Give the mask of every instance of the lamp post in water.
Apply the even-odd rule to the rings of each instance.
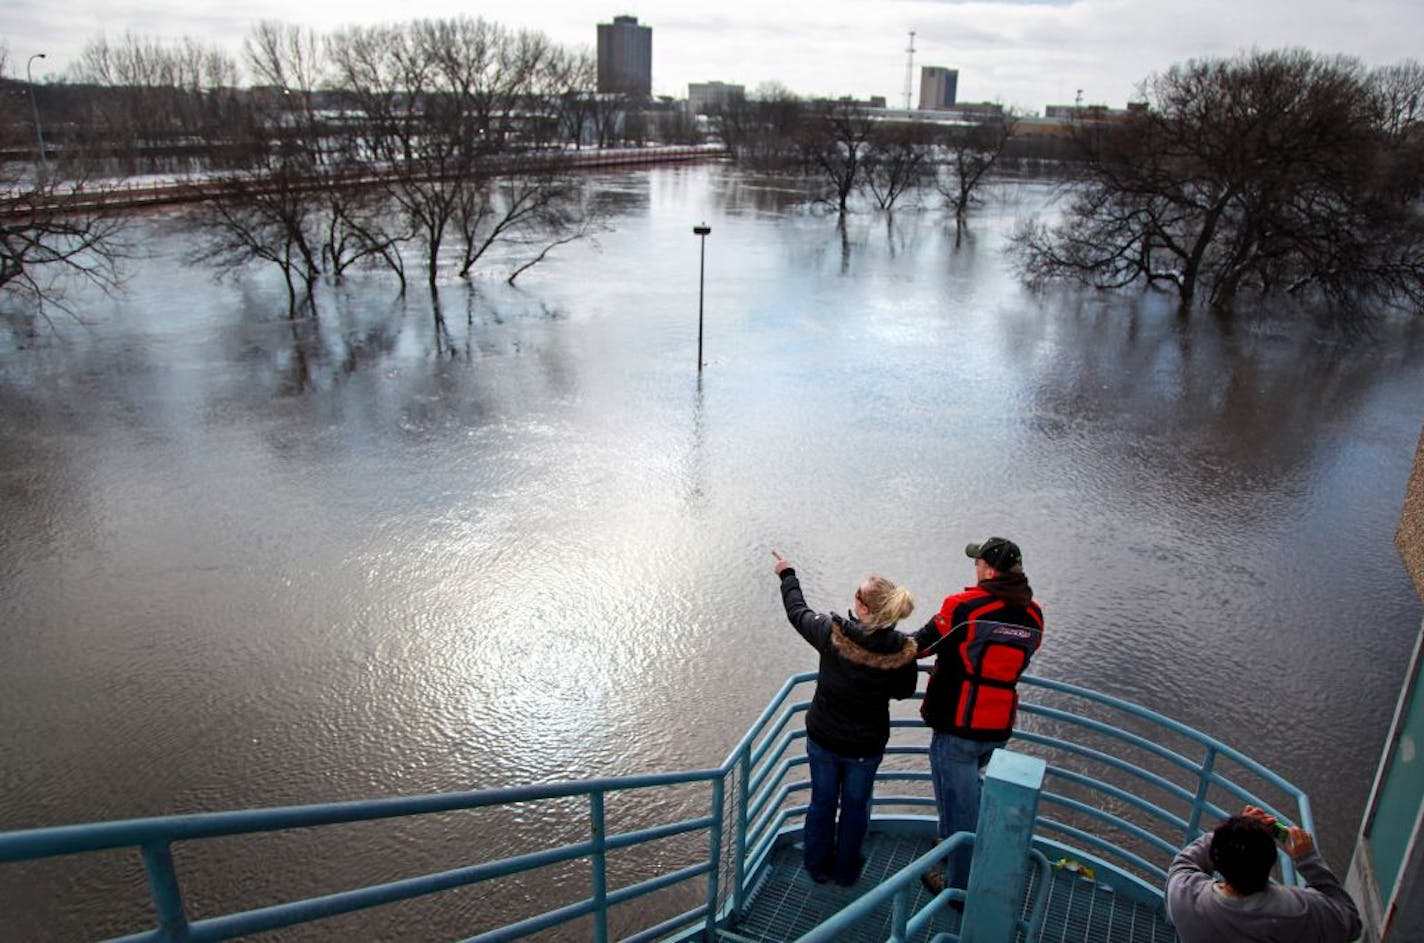
[[[29,94],[32,106],[32,112],[38,144],[37,176],[40,175],[45,164],[45,149],[37,107],[31,68],[33,61],[37,58],[43,59],[47,56],[42,52],[31,55],[27,61],[26,70]]]
[[[700,237],[701,247],[699,278],[699,308],[697,369],[700,376],[703,366],[703,300],[705,280],[705,238],[711,231],[710,227],[704,223],[693,227],[693,233]]]

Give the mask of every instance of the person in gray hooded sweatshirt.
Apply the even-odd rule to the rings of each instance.
[[[1308,887],[1286,886],[1271,882],[1270,874],[1277,857],[1275,818],[1261,809],[1248,805],[1241,815],[1228,818],[1212,832],[1204,834],[1177,854],[1170,866],[1166,886],[1166,908],[1182,943],[1346,943],[1361,935],[1361,923],[1356,906],[1317,851],[1311,836],[1299,827],[1284,828],[1283,845]]]

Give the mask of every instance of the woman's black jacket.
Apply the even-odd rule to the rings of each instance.
[[[781,593],[789,622],[820,654],[818,681],[806,721],[808,736],[823,748],[842,756],[863,757],[882,754],[889,737],[889,699],[911,697],[917,687],[916,643],[890,626],[871,630],[858,621],[815,612],[807,607],[795,571],[789,567],[781,572]]]

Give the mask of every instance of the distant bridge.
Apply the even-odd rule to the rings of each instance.
[[[48,192],[31,191],[15,195],[0,194],[0,219],[14,220],[34,216],[96,213],[199,202],[241,192],[272,192],[279,189],[317,190],[334,185],[377,186],[396,178],[394,170],[373,166],[354,170],[314,174],[298,179],[273,177],[259,173],[179,179],[91,181],[57,186]],[[731,157],[723,145],[700,145],[696,146],[599,149],[493,156],[476,165],[480,174],[494,176],[511,173],[568,170],[581,171]],[[450,175],[451,170],[433,168],[420,179],[431,180]]]

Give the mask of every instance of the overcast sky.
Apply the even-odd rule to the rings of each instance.
[[[0,40],[9,46],[9,74],[22,78],[29,55],[45,51],[46,61],[35,61],[36,75],[62,73],[86,42],[104,33],[113,41],[128,31],[145,36],[194,36],[237,52],[251,23],[268,17],[326,30],[348,24],[470,14],[514,27],[540,29],[562,44],[594,47],[597,23],[626,12],[653,29],[653,92],[685,98],[688,82],[718,80],[743,84],[751,90],[764,81],[779,81],[801,95],[884,95],[892,106],[903,103],[909,31],[915,30],[915,96],[922,64],[958,68],[960,101],[995,100],[1036,111],[1050,103],[1071,103],[1080,88],[1085,103],[1125,104],[1142,78],[1192,57],[1227,55],[1252,48],[1303,47],[1319,52],[1350,54],[1376,66],[1419,55],[1424,31],[1424,0],[1003,0],[988,3],[945,0],[634,0],[625,4],[566,0],[529,0],[497,3],[484,0],[406,0],[402,3],[341,0],[218,2],[211,0],[0,0]]]

